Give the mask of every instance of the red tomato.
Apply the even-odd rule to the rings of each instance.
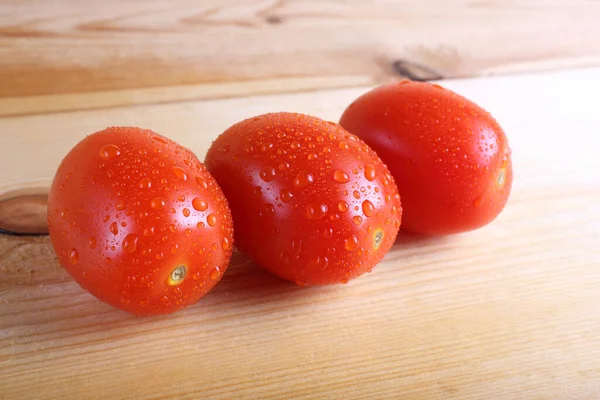
[[[436,85],[406,81],[377,88],[356,99],[344,112],[339,122],[342,126],[359,137],[374,149],[388,166],[398,185],[404,211],[402,229],[423,234],[449,234],[472,230],[488,224],[501,212],[509,196],[512,180],[512,171],[509,147],[504,132],[490,114],[472,102],[457,94]]]
[[[60,164],[49,193],[48,214],[50,237],[61,263],[80,285],[98,298],[116,307],[138,315],[160,314],[173,312],[196,302],[219,281],[231,257],[233,240],[232,221],[226,200],[214,179],[191,152],[172,141],[151,131],[134,128],[110,128],[89,136],[74,147]]]
[[[395,184],[386,167],[368,146],[336,124],[305,115],[288,113],[272,113],[245,120],[232,126],[213,143],[206,157],[206,166],[221,186],[230,203],[235,226],[237,247],[266,269],[279,276],[302,285],[344,283],[372,269],[394,243],[400,223],[401,213],[400,201]]]

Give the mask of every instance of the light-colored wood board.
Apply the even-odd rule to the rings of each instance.
[[[357,79],[377,83],[402,75],[430,78],[440,75],[444,77],[462,77],[541,69],[600,65],[600,27],[600,2],[584,0],[535,0],[526,2],[493,0],[364,1],[360,0],[262,0],[258,1],[226,0],[154,0],[139,2],[112,0],[93,2],[82,0],[3,0],[0,7],[0,97],[42,96],[37,102],[45,101],[50,110],[60,106],[42,95],[125,90],[123,96],[112,96],[117,107],[125,100],[147,102],[146,96],[131,97],[130,90],[193,84],[202,85],[200,97],[220,95],[245,95],[250,89],[263,94],[265,89],[253,82],[304,78],[307,90],[314,87],[315,78],[323,88],[337,87],[348,80],[348,87]],[[170,101],[174,93],[166,91],[160,101]],[[223,90],[213,90],[212,84],[227,83]],[[88,102],[97,105],[105,104],[106,97]],[[65,107],[78,107],[67,99],[60,103]],[[178,92],[185,99],[189,91]]]
[[[219,285],[198,304],[173,315],[153,318],[135,318],[102,304],[79,288],[58,264],[47,238],[0,237],[0,398],[97,399],[204,398],[274,398],[539,399],[592,399],[600,396],[600,164],[594,145],[600,120],[593,100],[600,89],[600,68],[558,73],[441,82],[480,103],[496,116],[507,132],[513,152],[515,182],[507,208],[490,226],[474,232],[445,238],[423,238],[404,235],[374,272],[342,286],[300,288],[270,276],[238,253]],[[202,155],[214,137],[233,122],[258,113],[276,110],[302,111],[336,121],[345,105],[367,88],[350,89],[97,110],[0,119],[1,191],[46,186],[63,154],[86,134],[112,124],[141,125],[166,134]]]

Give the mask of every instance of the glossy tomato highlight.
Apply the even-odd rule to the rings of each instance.
[[[492,116],[480,107],[462,96],[436,85],[425,83],[404,81],[399,83],[379,87],[359,97],[344,112],[340,120],[341,125],[371,146],[388,166],[398,185],[404,211],[402,229],[423,234],[450,234],[472,230],[488,224],[502,211],[508,199],[512,182],[511,154],[504,131]]]
[[[88,136],[74,147],[61,162],[49,193],[48,212],[50,238],[61,263],[80,285],[98,298],[116,307],[138,315],[160,314],[173,312],[196,302],[219,281],[231,257],[233,241],[232,220],[226,200],[214,179],[191,152],[172,141],[149,130],[134,128],[110,128]]]
[[[366,144],[337,125],[311,116],[289,113],[272,113],[245,120],[232,126],[215,140],[206,156],[206,166],[222,188],[230,203],[236,231],[236,243],[239,249],[265,268],[278,276],[302,284],[329,284],[345,282],[371,270],[382,258],[394,243],[401,220],[401,206],[395,183],[384,164]]]

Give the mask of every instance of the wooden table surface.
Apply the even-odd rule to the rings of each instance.
[[[600,68],[578,68],[599,64],[599,3],[586,1],[531,2],[529,6],[497,1],[398,2],[216,1],[79,2],[0,1],[0,228],[27,231],[44,230],[44,196],[60,160],[72,146],[88,134],[114,124],[147,127],[172,138],[203,157],[212,140],[235,121],[268,111],[297,111],[336,121],[351,100],[374,85],[407,75],[417,78],[444,78],[439,83],[474,100],[494,114],[507,133],[512,148],[515,178],[509,204],[495,222],[478,231],[449,237],[425,238],[404,234],[374,272],[345,285],[301,288],[273,277],[237,253],[220,284],[198,304],[166,317],[136,318],[105,305],[81,289],[60,266],[46,236],[0,236],[0,399],[259,399],[353,399],[600,399],[600,115],[597,98],[600,91]]]

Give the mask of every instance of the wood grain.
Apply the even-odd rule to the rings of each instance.
[[[174,315],[152,318],[135,318],[104,305],[79,288],[58,264],[47,238],[0,236],[0,399],[107,399],[286,398],[521,399],[584,400],[600,398],[600,160],[597,156],[597,131],[600,121],[595,99],[600,89],[600,68],[533,75],[447,81],[441,83],[481,103],[497,117],[507,132],[513,151],[515,182],[507,208],[494,223],[476,232],[444,238],[426,238],[403,235],[373,273],[341,286],[300,288],[268,275],[239,253],[215,290],[196,305]],[[293,110],[336,120],[345,106],[366,87],[230,99],[187,102],[29,116],[0,118],[0,194],[47,185],[64,153],[86,134],[109,125],[143,125],[170,136],[202,156],[213,138],[230,124],[242,118],[266,111]]]
[[[0,6],[0,98],[35,97],[29,100],[15,100],[8,103],[9,113],[34,111],[44,105],[51,111],[177,100],[173,91],[155,89],[194,84],[196,89],[176,91],[184,99],[257,94],[288,90],[286,82],[291,79],[302,89],[347,87],[384,82],[400,75],[423,79],[475,76],[543,69],[600,65],[600,2],[584,0],[534,0],[526,2],[498,0],[359,1],[281,0],[244,1],[240,0],[152,0],[141,2],[110,0],[95,2],[80,0],[3,0]],[[60,95],[123,91],[121,95],[88,96],[78,103],[71,97],[51,97]],[[17,107],[24,101],[30,104],[23,109]]]

